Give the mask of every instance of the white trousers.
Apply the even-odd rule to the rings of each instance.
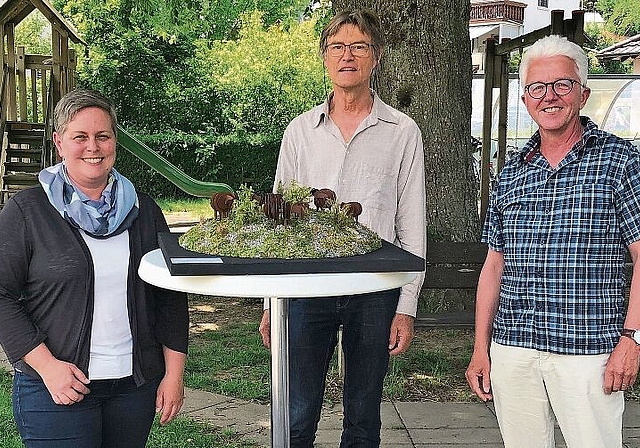
[[[622,417],[624,409],[624,392],[615,392],[607,396],[603,389],[604,370],[610,354],[596,355],[561,355],[492,343],[490,351],[491,359],[491,385],[499,427],[506,448],[555,448],[554,433],[554,420],[558,422],[568,448],[622,448]]]

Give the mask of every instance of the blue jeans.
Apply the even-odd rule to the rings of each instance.
[[[323,400],[327,370],[337,343],[337,329],[343,324],[343,347],[345,359],[345,374],[343,396],[344,420],[340,447],[378,447],[380,443],[380,407],[383,383],[389,360],[388,343],[391,323],[394,316],[399,296],[399,289],[388,291],[352,296],[309,299],[295,299],[290,301],[289,333],[290,355],[289,359],[291,448],[305,448],[313,446]]]
[[[55,404],[44,384],[41,380],[16,371],[13,384],[13,407],[15,421],[24,444],[30,448],[144,448],[152,425],[155,413],[155,398],[160,379],[150,381],[140,387],[136,387],[134,380],[130,377],[114,380],[94,380],[88,386],[90,393],[86,395],[82,401],[69,406]]]

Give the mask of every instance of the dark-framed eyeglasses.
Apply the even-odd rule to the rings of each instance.
[[[559,79],[555,81],[546,83],[540,82],[536,82],[525,86],[525,90],[532,99],[542,99],[546,94],[549,86],[551,86],[554,93],[559,96],[563,96],[567,95],[572,91],[574,84],[581,85],[580,82],[572,79]]]
[[[369,43],[359,42],[350,44],[338,43],[334,43],[328,44],[326,50],[329,56],[334,57],[341,57],[345,52],[348,47],[351,53],[354,57],[364,57],[368,56],[370,51],[371,46]]]

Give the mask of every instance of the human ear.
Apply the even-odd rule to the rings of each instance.
[[[581,99],[580,108],[582,109],[585,105],[587,101],[590,96],[591,90],[590,88],[585,86],[581,88]]]
[[[61,135],[56,132],[53,132],[52,138],[58,154],[60,158],[64,158],[63,156],[61,144]]]

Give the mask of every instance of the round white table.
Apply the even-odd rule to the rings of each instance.
[[[171,276],[160,248],[143,255],[138,271],[141,278],[148,283],[166,289],[199,294],[228,297],[269,298],[270,302],[271,334],[271,437],[272,447],[289,448],[288,320],[288,298],[305,298],[360,294],[398,288],[412,281],[419,272],[333,273],[262,275],[189,275]]]

